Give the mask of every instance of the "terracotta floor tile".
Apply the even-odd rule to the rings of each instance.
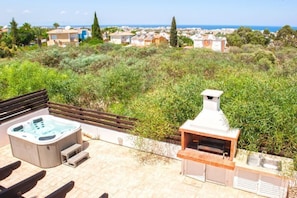
[[[146,197],[150,198],[175,197],[185,197],[189,198],[200,197],[208,198],[215,197],[240,197],[245,198],[258,196],[250,193],[227,187],[221,186],[206,182],[205,183],[191,179],[180,174],[181,165],[180,161],[159,156],[148,154],[121,146],[112,144],[98,140],[87,140],[88,145],[86,151],[90,153],[90,158],[75,168],[65,165],[61,165],[53,168],[45,169],[47,172],[45,177],[39,181],[35,187],[24,195],[24,197],[45,196],[72,180],[76,183],[74,187],[67,195],[67,198],[85,197],[92,198],[97,198],[105,192],[112,198],[123,198],[127,197],[131,198]],[[17,169],[6,179],[0,181],[1,186],[8,187],[23,179],[32,175],[43,169],[22,161],[21,167]],[[0,160],[0,167],[18,160],[19,159],[13,157],[10,151],[10,144],[0,148],[1,157]]]

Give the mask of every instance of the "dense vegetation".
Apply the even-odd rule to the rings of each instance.
[[[292,28],[292,27],[288,25],[284,25],[280,30],[278,30],[276,34],[271,32],[267,29],[266,28],[263,32],[254,30],[248,27],[240,27],[232,33],[227,35],[226,34],[227,40],[227,42],[229,46],[234,46],[241,47],[242,45],[249,44],[257,45],[278,47],[282,46],[289,47],[297,47],[297,31]]]
[[[205,89],[217,89],[225,91],[221,99],[221,107],[228,119],[232,128],[240,128],[241,132],[238,147],[252,150],[265,150],[269,153],[290,157],[297,159],[297,102],[297,49],[293,47],[286,47],[280,46],[268,48],[261,45],[243,45],[231,48],[229,53],[218,53],[202,49],[185,49],[164,47],[156,47],[138,48],[107,44],[61,48],[54,47],[39,48],[34,51],[19,52],[13,59],[0,61],[0,100],[6,99],[40,89],[47,88],[51,101],[76,105],[88,108],[134,117],[139,119],[135,132],[145,137],[160,139],[171,134],[188,119],[193,119],[202,109],[202,98],[199,94]]]

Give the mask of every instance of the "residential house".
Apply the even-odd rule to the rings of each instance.
[[[78,34],[79,40],[83,41],[84,40],[88,38],[89,37],[91,37],[91,31],[89,29],[83,28],[79,28],[78,30]]]
[[[146,35],[144,41],[144,46],[148,46],[152,44],[153,42],[154,37],[154,33],[150,33]]]
[[[168,44],[168,38],[165,37],[167,36],[162,34],[148,33],[139,33],[132,37],[131,40],[131,45],[136,46],[148,46],[152,44],[158,45],[163,44]]]
[[[144,34],[137,34],[131,38],[131,45],[134,46],[145,46],[144,41],[146,37],[146,35]]]
[[[160,34],[156,34],[158,35],[155,35],[152,42],[157,45],[164,44],[168,44],[169,40],[169,38],[168,38],[164,35]]]
[[[4,26],[4,27],[0,29],[0,34],[4,33],[8,33],[9,31],[9,30],[8,26]]]
[[[50,46],[57,45],[63,47],[70,44],[73,45],[78,45],[79,43],[79,39],[78,34],[79,36],[79,31],[74,29],[55,29],[53,30],[47,32],[47,33],[49,36],[49,40],[47,41],[47,45]]]
[[[131,39],[134,35],[133,33],[129,32],[114,32],[116,33],[111,33],[110,36],[110,42],[116,44],[129,44],[131,43]]]
[[[207,34],[203,35],[201,34],[197,34],[191,37],[191,38],[194,42],[194,48],[206,48],[214,50],[212,51],[224,52],[226,47],[226,38],[224,37],[216,37],[212,34]]]

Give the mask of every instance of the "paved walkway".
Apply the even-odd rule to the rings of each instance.
[[[141,152],[121,146],[108,143],[102,141],[85,139],[84,146],[86,151],[90,153],[90,158],[74,168],[65,165],[61,165],[53,168],[46,169],[46,176],[38,182],[35,187],[23,196],[27,198],[40,197],[44,197],[71,180],[75,181],[75,187],[67,194],[66,198],[80,198],[84,197],[93,198],[97,198],[105,192],[108,193],[110,198],[140,198],[168,198],[166,197],[179,198],[183,197],[190,198],[202,197],[205,198],[255,198],[260,196],[243,191],[207,182],[201,182],[182,175],[180,173],[181,165],[180,161]],[[22,165],[17,169],[7,178],[0,182],[1,186],[8,187],[36,173],[43,169],[22,161]],[[11,155],[10,144],[0,148],[0,167],[17,160],[19,160]]]

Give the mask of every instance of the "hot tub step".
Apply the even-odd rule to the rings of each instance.
[[[73,144],[72,146],[68,147],[65,149],[61,151],[61,159],[62,163],[67,163],[68,159],[74,155],[80,152],[81,152],[82,148],[83,147],[79,144]]]
[[[76,167],[78,163],[79,162],[84,159],[90,158],[89,157],[89,153],[84,151],[82,151],[78,153],[67,160],[67,164],[71,166]]]

